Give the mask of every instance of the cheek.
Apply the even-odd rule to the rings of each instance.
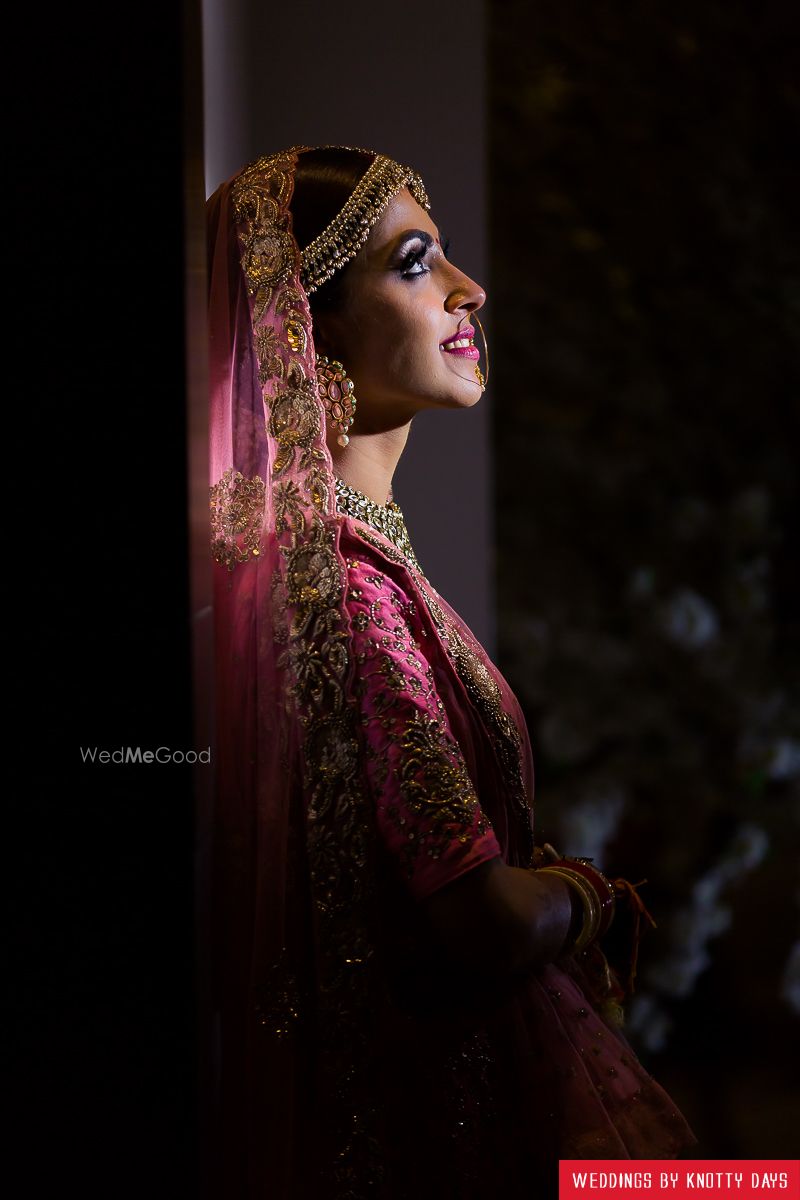
[[[426,360],[429,367],[431,355],[438,355],[438,342],[442,332],[442,303],[438,295],[434,298],[424,287],[416,288],[412,285],[404,285],[389,292],[376,292],[360,305],[358,314],[353,314],[359,356],[370,359],[379,354],[384,362],[394,364],[398,361]]]

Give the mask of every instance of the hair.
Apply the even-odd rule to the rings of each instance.
[[[341,210],[374,159],[374,154],[363,150],[334,147],[322,147],[299,153],[294,177],[294,189],[291,205],[294,235],[301,250],[305,249],[327,226]],[[317,315],[341,307],[343,300],[343,284],[349,267],[348,263],[308,297],[313,320]]]

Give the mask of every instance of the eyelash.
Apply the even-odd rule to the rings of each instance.
[[[423,265],[423,260],[428,251],[429,247],[423,247],[412,251],[407,254],[403,260],[400,267],[402,277],[409,279],[417,278],[429,272],[430,268],[426,267],[419,271],[412,271],[410,268],[417,265]],[[450,240],[446,238],[442,246],[442,251],[446,259],[450,245]]]
[[[401,262],[400,269],[402,278],[407,279],[411,279],[416,278],[429,272],[429,268],[422,265],[422,261],[427,253],[428,247],[423,247],[409,252]],[[416,266],[422,266],[422,270],[410,270]]]

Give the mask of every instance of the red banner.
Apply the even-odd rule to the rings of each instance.
[[[786,1200],[800,1200],[800,1160],[606,1160],[561,1160],[559,1164],[559,1200],[588,1200],[593,1197],[599,1200],[641,1200],[643,1195],[658,1196],[663,1200],[698,1200],[699,1195],[708,1200],[761,1200],[768,1195],[778,1195]]]

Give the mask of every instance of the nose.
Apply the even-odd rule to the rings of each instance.
[[[454,315],[459,314],[463,316],[482,308],[486,301],[486,293],[478,284],[460,271],[456,271],[457,279],[453,281],[453,285],[445,300],[445,310]]]

